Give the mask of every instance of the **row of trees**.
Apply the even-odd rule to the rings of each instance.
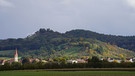
[[[0,65],[0,71],[7,70],[18,70],[33,69],[57,69],[72,68],[135,68],[135,62],[133,63],[126,63],[124,62],[120,63],[116,63],[114,62],[110,63],[106,61],[101,61],[96,57],[92,57],[92,59],[90,59],[89,58],[88,63],[73,63],[75,64],[68,63],[64,63],[50,62],[46,63],[38,62],[30,63],[26,61],[22,63],[15,62],[11,63],[13,64],[5,63],[5,65]]]

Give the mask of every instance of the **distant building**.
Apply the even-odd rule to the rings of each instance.
[[[71,64],[78,63],[78,61],[76,60],[67,60],[67,63],[73,63]]]
[[[18,62],[18,53],[17,48],[14,55],[14,62]]]
[[[121,63],[123,61],[119,58],[108,58],[107,60],[108,62],[112,62]]]
[[[7,60],[0,60],[0,65],[4,65],[6,61]]]
[[[41,62],[46,63],[49,61],[43,60],[41,60]]]
[[[114,58],[108,58],[107,61],[110,62],[114,62]]]
[[[36,62],[40,62],[40,59],[36,58],[29,58],[29,62],[32,63]]]
[[[99,60],[103,61],[105,59],[101,57]]]
[[[83,59],[76,59],[77,63],[89,63]]]
[[[133,60],[132,58],[131,58],[126,58],[125,62],[131,62],[132,64]]]
[[[12,58],[8,60],[2,59],[4,60],[0,60],[0,65],[4,65],[5,63],[6,62],[12,64],[14,62],[19,62],[18,57],[18,53],[17,48],[15,51],[14,58]]]
[[[117,63],[121,63],[123,61],[119,58],[117,58],[115,60]]]
[[[13,59],[15,58],[10,58],[12,59],[6,61],[11,64],[16,61]]]

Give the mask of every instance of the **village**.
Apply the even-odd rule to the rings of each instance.
[[[18,57],[18,50],[16,49],[15,51],[14,58],[6,59],[0,59],[0,65],[4,65],[6,63],[12,64],[13,62],[17,62],[22,63],[24,60]],[[99,58],[100,61],[107,61],[111,63],[112,62],[119,63],[126,62],[131,63],[135,62],[135,58],[127,58],[124,60],[123,60],[119,58],[111,58],[107,57],[109,58]],[[86,59],[73,59],[67,60],[64,62],[73,64],[76,63],[74,64],[81,63],[88,63],[88,58]],[[53,61],[52,59],[45,60],[37,58],[28,58],[28,62],[30,63],[37,62],[48,63]],[[54,62],[58,63],[55,61]]]

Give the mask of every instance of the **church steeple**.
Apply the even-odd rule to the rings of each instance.
[[[14,62],[18,62],[18,53],[17,48],[14,55]]]

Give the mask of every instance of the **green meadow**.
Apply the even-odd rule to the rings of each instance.
[[[23,70],[19,71],[0,71],[0,76],[135,76],[135,72],[133,71],[50,71],[36,70]]]

